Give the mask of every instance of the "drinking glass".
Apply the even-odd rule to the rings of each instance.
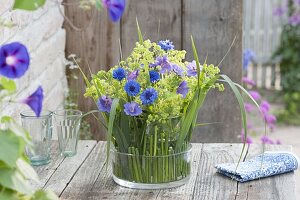
[[[20,113],[21,117],[22,125],[29,133],[31,137],[33,145],[31,146],[26,146],[26,147],[25,151],[31,162],[31,164],[36,166],[41,165],[48,164],[50,161],[50,149],[52,134],[51,128],[52,124],[52,112],[47,110],[43,110],[38,118],[33,111],[24,111]]]
[[[77,150],[77,146],[79,134],[80,124],[81,120],[82,112],[78,110],[58,110],[53,113],[53,127],[57,134],[58,138],[60,152],[62,156],[72,156],[76,154]]]

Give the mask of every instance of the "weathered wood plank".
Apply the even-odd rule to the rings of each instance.
[[[189,54],[188,59],[192,61],[193,57],[191,49],[191,43],[190,36],[193,35],[198,51],[200,58],[200,62],[204,62],[206,55],[208,56],[207,63],[211,63],[217,65],[225,55],[236,35],[236,41],[229,54],[220,65],[221,72],[228,75],[234,82],[240,82],[242,75],[242,28],[243,16],[242,18],[243,1],[231,0],[222,1],[220,0],[183,0],[183,49],[186,49]],[[241,121],[239,111],[238,104],[233,94],[227,86],[226,91],[222,92],[214,91],[210,91],[203,106],[200,110],[198,120],[201,122],[222,122],[221,124],[211,126],[201,127],[196,130],[193,139],[194,142],[238,142],[239,140],[237,136],[240,135],[241,125]]]
[[[44,187],[44,189],[49,189],[53,191],[58,195],[60,195],[72,179],[74,175],[77,171],[78,169],[86,159],[95,146],[96,145],[96,141],[92,140],[80,140],[78,144],[78,151],[76,155],[72,157],[66,157],[46,183]]]
[[[90,191],[93,187],[96,180],[105,165],[106,153],[106,142],[102,142],[100,141],[91,153],[75,175],[72,180],[68,185],[61,196],[61,198],[66,199],[70,199],[74,200],[81,199],[85,199],[90,195]]]
[[[58,142],[56,141],[52,141],[51,146],[51,162],[47,165],[38,166],[34,166],[34,168],[39,176],[40,180],[40,182],[39,183],[33,182],[31,182],[32,186],[37,189],[38,188],[43,188],[48,180],[59,166],[63,161],[65,159],[59,155],[58,148]]]
[[[202,149],[202,153],[201,160],[199,164],[198,173],[194,189],[193,198],[199,200],[208,200],[206,199],[213,200],[217,200],[221,199],[226,200],[232,199],[233,200],[237,191],[237,182],[232,180],[217,173],[214,167],[216,164],[228,162],[237,162],[242,148],[242,144],[204,144]]]
[[[138,19],[141,30],[144,35],[144,39],[149,39],[152,41],[156,41],[168,39],[174,42],[176,48],[181,50],[181,0],[150,0],[146,1],[136,0],[127,1],[126,9],[122,18],[121,30],[121,34],[122,50],[124,58],[125,58],[129,55],[138,39],[136,25],[136,18]]]
[[[236,199],[254,199],[277,200],[295,200],[296,198],[294,174],[293,172],[289,173],[276,176],[253,181],[245,183],[239,183],[238,185],[239,191]],[[268,145],[265,150],[276,151],[292,151],[291,146],[283,145]],[[249,149],[249,153],[248,158],[250,158],[263,152],[263,148],[262,145],[251,145]]]
[[[68,18],[78,29],[74,29],[66,19],[63,27],[66,29],[66,56],[72,54],[76,54],[81,60],[80,64],[85,74],[90,77],[89,67],[94,74],[101,69],[107,70],[112,66],[117,64],[119,60],[119,49],[120,27],[120,23],[113,23],[108,18],[107,13],[104,8],[100,12],[94,7],[89,10],[84,10],[79,7],[78,1],[74,2],[74,0],[64,0],[65,5],[65,13]],[[82,95],[85,93],[85,84],[81,74],[77,70],[77,74],[72,70],[67,70],[70,92],[77,93],[77,97],[79,109],[86,112],[97,108],[94,102],[90,98],[86,98]],[[98,140],[105,138],[105,131],[92,116],[88,116],[87,119],[88,123],[91,124],[91,132],[94,133],[94,138]],[[74,72],[78,79],[72,79],[72,75]]]

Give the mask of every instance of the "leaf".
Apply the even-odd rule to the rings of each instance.
[[[200,126],[205,126],[209,125],[218,124],[222,122],[213,122],[211,123],[202,123],[194,125],[197,127]]]
[[[18,9],[32,11],[37,9],[45,4],[46,0],[15,0],[13,7],[13,9]]]
[[[56,194],[51,191],[47,190],[37,190],[33,195],[31,199],[34,200],[56,200],[60,199],[56,196]]]
[[[107,149],[106,166],[106,170],[108,166],[108,164],[107,164],[109,160],[110,150],[110,146],[112,138],[112,134],[114,122],[116,116],[116,112],[118,104],[119,104],[119,100],[118,98],[114,98],[112,104],[109,117],[108,129],[107,144]]]
[[[32,189],[30,185],[24,178],[20,172],[17,171],[19,170],[14,169],[4,168],[0,168],[0,184],[5,187],[10,189],[15,190],[23,194],[31,194],[33,190]]]
[[[0,193],[0,199],[3,200],[20,200],[19,196],[18,198],[18,193],[16,191],[7,189],[7,188],[3,189],[2,189]]]
[[[2,122],[0,123],[8,123],[12,121],[12,118],[9,116],[2,116],[0,121]]]
[[[143,42],[143,38],[139,25],[138,20],[136,17],[136,22],[138,34],[139,42],[141,45]]]
[[[10,79],[3,77],[1,77],[0,80],[0,85],[1,85],[3,89],[7,90],[9,92],[14,92],[16,89],[16,85],[14,81]]]
[[[30,164],[27,164],[29,163],[23,160],[24,159],[19,158],[16,163],[17,167],[17,168],[22,175],[27,179],[36,181],[37,183],[39,180],[39,178],[37,174]]]
[[[10,130],[0,130],[0,160],[1,160],[11,167],[15,167],[17,159],[21,156],[22,152],[23,152],[24,146],[18,137],[13,134]]]
[[[237,168],[239,164],[242,159],[242,156],[244,152],[246,144],[247,134],[247,118],[245,109],[244,104],[244,102],[242,96],[239,91],[234,82],[226,75],[220,75],[228,84],[231,88],[234,93],[236,98],[238,101],[240,109],[242,119],[242,123],[244,131],[244,140],[241,154],[240,155],[239,160],[237,166]]]
[[[197,68],[198,84],[198,88],[200,88],[200,80],[201,76],[200,71],[200,64],[197,51],[194,41],[192,36],[191,35],[191,40],[193,52],[196,63]]]

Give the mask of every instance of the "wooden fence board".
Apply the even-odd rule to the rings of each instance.
[[[226,53],[230,46],[236,35],[236,41],[229,54],[220,65],[221,72],[228,75],[233,81],[240,82],[242,74],[242,11],[243,5],[242,1],[229,0],[225,1],[215,0],[185,0],[183,4],[183,48],[189,52],[189,60],[193,59],[191,48],[190,35],[193,35],[195,41],[200,55],[200,62],[204,62],[206,54],[208,56],[207,63],[218,64]],[[210,91],[203,106],[200,110],[198,118],[200,122],[222,122],[218,125],[202,127],[195,131],[193,141],[198,142],[219,142],[223,141],[230,142],[235,142],[239,141],[238,136],[241,130],[241,122],[238,105],[233,94],[227,86],[226,91],[222,92],[214,91]]]

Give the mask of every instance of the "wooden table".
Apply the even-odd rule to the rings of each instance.
[[[70,199],[74,200],[81,199],[117,199],[126,200],[169,199],[176,200],[183,199],[208,200],[212,199],[219,200],[233,199],[264,200],[295,200],[295,189],[294,172],[246,183],[239,183],[216,173],[214,166],[218,163],[237,161],[242,147],[242,144],[193,144],[193,156],[192,173],[191,178],[187,184],[181,187],[165,190],[134,190],[121,187],[114,183],[111,176],[111,168],[109,167],[106,174],[105,160],[106,156],[106,142],[98,142],[90,140],[79,141],[77,156],[63,158],[58,155],[58,146],[57,142],[52,142],[52,162],[46,166],[35,167],[41,179],[40,184],[33,184],[37,188],[43,188],[52,190],[63,199]],[[262,153],[262,145],[251,145],[249,150],[248,157]],[[291,151],[291,147],[284,145],[271,145],[266,147],[269,150],[280,150]]]

